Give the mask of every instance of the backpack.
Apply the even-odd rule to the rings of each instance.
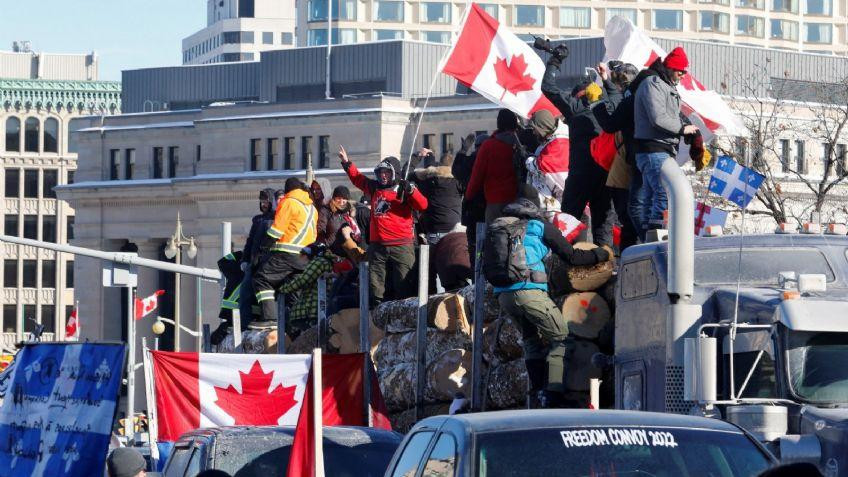
[[[544,272],[532,270],[527,263],[524,241],[527,229],[527,221],[514,217],[507,217],[496,218],[487,228],[483,252],[483,273],[487,281],[497,287],[507,287],[517,283],[530,281],[544,284],[548,278]]]

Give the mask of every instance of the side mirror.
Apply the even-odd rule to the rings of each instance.
[[[697,338],[685,338],[684,343],[684,400],[705,403],[717,401],[717,338],[699,337]]]

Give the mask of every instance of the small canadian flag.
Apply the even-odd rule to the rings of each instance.
[[[70,315],[66,324],[65,334],[66,340],[78,340],[80,335],[80,326],[77,314],[77,307],[75,306],[72,311]]]
[[[154,311],[158,305],[158,297],[164,294],[165,290],[157,290],[151,295],[142,299],[136,298],[135,303],[135,319],[139,320]]]

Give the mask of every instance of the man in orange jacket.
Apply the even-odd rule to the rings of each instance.
[[[274,221],[263,240],[261,247],[262,258],[255,274],[253,283],[257,299],[262,311],[262,322],[254,324],[269,326],[275,324],[277,313],[275,301],[275,291],[292,273],[303,270],[307,263],[305,256],[300,253],[304,247],[313,243],[317,237],[317,211],[306,187],[301,181],[295,178],[288,178],[285,184],[285,195],[281,198],[276,210]]]

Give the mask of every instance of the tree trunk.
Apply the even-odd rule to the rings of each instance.
[[[494,294],[492,286],[487,283],[484,298],[484,323],[488,323],[496,320],[500,315],[500,306],[497,298]],[[467,305],[466,308],[468,311],[468,321],[473,323],[473,319],[475,296],[474,285],[469,285],[459,290],[457,293],[463,296]]]
[[[408,432],[416,422],[416,412],[415,407],[389,414],[389,418],[392,425],[393,430],[404,434]],[[450,405],[447,403],[438,403],[436,404],[429,404],[424,406],[424,417],[448,414]]]
[[[462,331],[469,332],[470,328],[467,316],[471,311],[467,307],[464,297],[458,294],[452,293],[429,296],[428,303],[428,326],[434,328],[445,331]],[[401,333],[415,330],[417,326],[418,306],[418,298],[408,298],[408,299],[386,302],[374,310],[373,322],[384,328],[387,333]]]
[[[276,353],[277,339],[277,329],[271,329],[255,330],[249,329],[242,332],[242,344],[238,347],[234,347],[234,337],[231,331],[218,346],[216,352],[223,353],[271,354]],[[291,340],[286,335],[286,347],[290,346]]]
[[[375,353],[374,359],[379,373],[395,366],[400,363],[413,363],[416,359],[417,336],[415,331],[403,333],[387,334],[381,341]],[[436,356],[449,349],[471,349],[471,337],[461,332],[446,332],[428,328],[427,333],[426,359],[427,363],[432,362]]]
[[[328,343],[330,348],[336,352],[343,354],[354,353],[360,352],[360,312],[358,308],[341,310],[337,313],[329,318],[329,334]],[[369,319],[370,335],[369,333],[370,345],[370,351],[373,359],[377,346],[384,335],[383,331],[377,327]]]
[[[597,292],[578,292],[566,296],[561,305],[562,314],[568,324],[568,331],[575,336],[592,340],[598,338],[600,331],[611,319],[610,310],[606,302]]]
[[[585,266],[578,266],[566,264],[554,255],[549,258],[548,270],[550,295],[558,296],[571,291],[593,291],[602,287],[612,277],[615,266],[614,259],[593,265]],[[591,250],[598,247],[594,244],[587,242],[579,242],[574,245],[574,249]],[[612,257],[612,251],[607,247],[608,251]]]
[[[471,380],[472,352],[461,349],[451,349],[440,354],[427,368],[427,387],[428,391],[425,395],[439,401],[451,401],[458,392],[462,392],[465,396],[470,398],[471,393],[470,388]]]
[[[311,354],[314,348],[318,347],[318,326],[316,325],[303,331],[291,344],[291,346],[286,348],[287,354]]]
[[[484,340],[484,359],[490,363],[497,363],[510,361],[523,357],[522,336],[521,330],[518,328],[513,319],[507,317],[503,317],[489,324],[485,327],[483,336]]]
[[[528,384],[528,376],[523,359],[516,359],[499,365],[491,370],[488,376],[486,409],[495,409],[522,408],[526,405],[526,396]]]

